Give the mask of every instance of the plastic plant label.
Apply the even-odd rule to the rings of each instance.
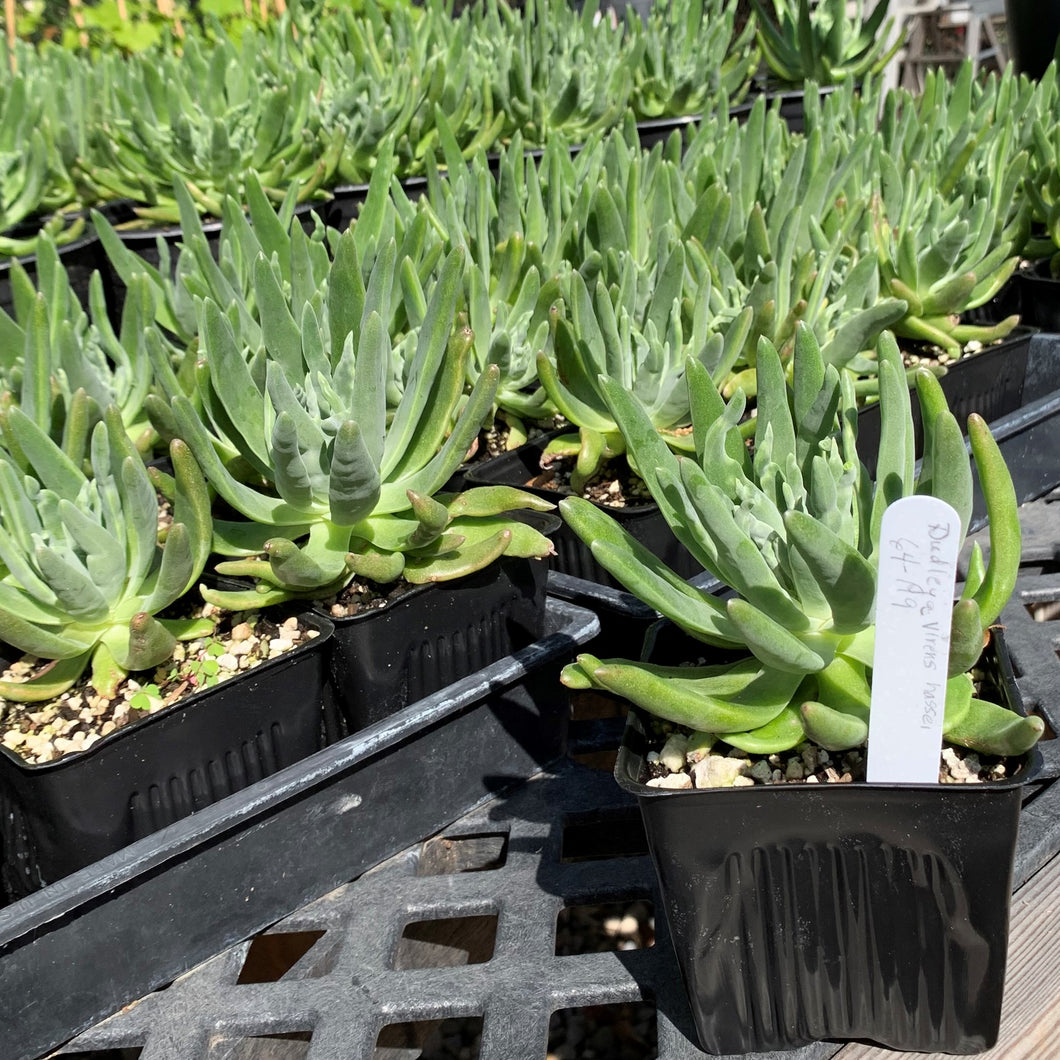
[[[960,518],[952,506],[932,496],[912,496],[891,503],[882,518],[877,585],[875,639],[867,759],[867,781],[874,783],[938,783],[957,557],[960,547]]]

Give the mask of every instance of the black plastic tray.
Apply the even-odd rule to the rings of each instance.
[[[473,807],[529,777],[562,753],[569,705],[558,679],[559,669],[598,628],[595,616],[562,601],[549,601],[546,634],[541,640],[357,734],[0,911],[0,1055],[7,1060],[31,1060],[105,1016],[308,901],[321,896],[404,847],[436,832]]]
[[[283,654],[109,734],[84,751],[33,766],[5,747],[0,747],[0,894],[10,900],[20,898],[266,777],[313,754],[324,745],[324,717],[328,704],[326,655],[334,628],[328,619],[305,612],[300,622],[317,630],[318,636]]]

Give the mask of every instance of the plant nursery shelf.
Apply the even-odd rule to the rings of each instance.
[[[607,738],[616,734],[600,717],[574,718],[571,731],[573,755],[440,832],[280,921],[258,938],[240,943],[81,1035],[53,1056],[71,1060],[370,1060],[467,1055],[484,1060],[542,1060],[546,1055],[579,1056],[554,1042],[558,1021],[581,1009],[589,1020],[634,1008],[640,1022],[626,1021],[623,1050],[596,1053],[612,1060],[701,1060],[663,917],[655,920],[655,939],[640,939],[640,948],[585,952],[558,946],[567,914],[586,906],[615,908],[649,902],[659,909],[657,888],[636,806],[615,784],[607,760]],[[1021,812],[1005,1005],[1000,1043],[988,1055],[996,1058],[1045,1057],[1060,1021],[1060,939],[1052,929],[1060,870],[1060,763],[1046,741],[1041,778],[1031,786]],[[1060,600],[1060,575],[1029,568],[1002,618],[1025,700],[1056,732],[1060,726],[1060,674],[1053,621],[1036,621],[1027,605]],[[769,1057],[773,1060],[884,1060],[904,1055],[858,1043],[821,1042]],[[470,1053],[437,1049],[452,1027],[463,1028]],[[262,968],[261,952],[272,953],[271,967]]]

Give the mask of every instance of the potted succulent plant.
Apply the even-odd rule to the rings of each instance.
[[[772,0],[768,7],[763,0],[751,0],[757,19],[758,41],[770,71],[779,81],[796,86],[810,79],[819,85],[831,85],[848,79],[859,80],[884,68],[904,42],[902,32],[891,42],[895,17],[888,18],[889,0],[877,0],[868,18],[864,18],[862,1],[858,0],[854,17],[849,16],[847,0],[827,0],[817,3],[806,0]]]
[[[1017,275],[1021,311],[1026,322],[1051,332],[1060,331],[1060,124],[1052,115],[1038,114],[1031,123],[1030,166],[1023,187],[1033,220],[1039,227],[1024,246],[1024,255],[1028,259]],[[1043,79],[1043,88],[1047,88],[1047,83],[1055,86],[1057,67],[1053,64]]]
[[[643,54],[635,72],[631,104],[643,145],[648,146],[682,124],[674,119],[711,112],[723,98],[727,104],[740,104],[747,93],[761,56],[753,45],[755,21],[748,19],[740,33],[735,33],[736,5],[710,0],[683,0],[679,4],[653,5],[645,20],[627,17],[626,29],[634,40],[643,40]]]
[[[0,454],[3,508],[0,518],[0,638],[8,647],[0,695],[4,723],[0,751],[0,815],[4,819],[3,890],[13,898],[53,881],[318,749],[321,739],[324,670],[321,651],[331,624],[307,615],[274,638],[303,646],[273,659],[264,619],[248,615],[234,621],[244,627],[234,667],[220,657],[231,650],[218,636],[216,611],[178,602],[194,588],[209,554],[212,526],[206,484],[185,445],[173,442],[172,517],[160,545],[158,524],[165,514],[140,456],[131,444],[119,412],[113,405],[77,449],[69,441],[65,452],[17,406],[5,412],[5,436],[13,446]]]
[[[245,590],[207,589],[206,599],[224,608],[312,599],[338,618],[340,627],[332,657],[350,730],[382,716],[540,635],[543,618],[544,565],[526,562],[552,552],[547,535],[506,512],[554,507],[518,490],[503,488],[441,492],[481,427],[497,386],[497,369],[486,370],[465,402],[465,366],[472,335],[452,328],[465,259],[459,247],[449,255],[411,336],[405,384],[395,408],[387,406],[393,349],[387,326],[397,253],[393,239],[381,251],[364,286],[353,231],[345,232],[318,288],[286,284],[278,262],[259,255],[254,265],[254,295],[263,317],[260,327],[235,303],[225,311],[209,296],[203,304],[194,401],[186,396],[155,342],[156,367],[169,404],[160,409],[172,431],[189,445],[219,497],[238,518],[214,519],[213,548],[230,559],[216,566],[218,573],[250,579]],[[454,629],[429,633],[415,602],[448,612]],[[448,581],[464,590],[467,607],[433,604]],[[415,590],[382,606],[399,582]],[[465,580],[488,569],[487,582]],[[408,622],[399,635],[388,624]]]
[[[142,407],[153,378],[145,346],[145,327],[154,317],[153,295],[144,276],[134,278],[121,312],[118,334],[111,324],[100,271],[92,271],[85,307],[72,289],[71,278],[50,236],[40,235],[36,259],[36,285],[19,262],[11,270],[12,316],[0,309],[0,408],[14,403],[56,441],[67,447],[81,442],[76,436],[90,431],[107,406],[116,405],[132,441],[142,453],[149,454],[155,437]],[[4,422],[0,412],[0,432]]]
[[[977,551],[953,620],[944,687],[947,744],[1005,761],[1003,779],[985,783],[909,785],[823,782],[864,761],[872,683],[876,575],[884,513],[893,501],[917,493],[945,499],[965,528],[972,503],[971,472],[960,430],[930,372],[916,375],[927,428],[924,461],[915,476],[909,400],[897,347],[888,335],[879,345],[883,435],[875,487],[857,458],[853,387],[823,360],[809,330],[801,329],[790,386],[774,349],[764,342],[759,351],[758,411],[752,453],[738,433],[743,394],[723,405],[701,370],[690,367],[696,455],[679,458],[660,442],[639,402],[611,380],[603,385],[635,458],[675,530],[704,565],[736,591],[724,601],[689,587],[594,507],[574,498],[562,501],[563,514],[618,579],[690,637],[689,667],[582,656],[563,673],[565,685],[613,692],[636,704],[615,777],[639,798],[701,1044],[711,1053],[781,1049],[818,1038],[869,1038],[895,1048],[968,1052],[986,1048],[996,1039],[1005,956],[1007,906],[1021,785],[1030,777],[1042,722],[990,702],[991,688],[1004,687],[1005,657],[993,626],[1014,585],[1019,559],[1019,526],[1011,478],[983,420],[971,417],[970,439],[990,518],[991,550],[986,565]],[[696,663],[707,644],[728,649],[720,662]],[[661,729],[672,739],[648,742]]]
[[[858,0],[853,16],[849,15],[847,0],[769,0],[751,0],[757,24],[757,38],[767,69],[766,92],[777,99],[780,112],[794,131],[803,129],[805,91],[828,93],[832,86],[848,81],[860,82],[882,71],[904,43],[904,31],[895,32],[893,16],[888,18],[889,0],[877,0],[868,18],[864,17],[862,0]]]
[[[620,303],[614,306],[603,278],[596,280],[593,295],[580,272],[572,273],[569,280],[570,320],[554,306],[552,356],[542,350],[537,356],[538,378],[552,404],[578,432],[559,432],[512,455],[504,464],[492,462],[468,473],[469,482],[514,481],[529,473],[540,482],[542,471],[524,466],[528,457],[537,456],[548,477],[567,464],[570,488],[536,490],[540,497],[592,489],[595,500],[605,505],[622,504],[618,517],[688,577],[701,569],[668,530],[650,498],[636,493],[637,483],[626,462],[625,441],[599,390],[599,376],[609,370],[643,398],[658,432],[675,448],[686,447],[691,419],[683,380],[685,355],[691,350],[719,381],[738,357],[750,325],[751,312],[748,308],[734,321],[714,328],[710,276],[696,291],[692,334],[683,335],[679,309],[686,270],[684,247],[677,241],[669,248],[660,240],[660,249],[669,249],[644,307],[637,306],[637,266],[625,251],[615,256],[616,272],[622,277]],[[560,569],[596,581],[607,576],[581,548],[569,548]],[[621,485],[621,497],[590,486],[603,480]],[[601,478],[609,463],[617,465]]]
[[[81,209],[85,190],[77,184],[71,170],[86,130],[85,69],[73,57],[57,49],[37,51],[19,46],[14,53],[18,70],[8,75],[0,87],[0,214],[0,309],[11,311],[10,270],[16,259],[33,274],[38,237],[43,233],[54,241],[70,272],[77,295],[85,297],[90,271],[98,265],[97,243]],[[67,87],[62,95],[53,90],[57,81]],[[60,94],[67,99],[60,113]]]

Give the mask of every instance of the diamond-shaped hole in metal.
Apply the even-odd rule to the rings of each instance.
[[[464,1060],[475,1060],[479,1055],[483,1021],[480,1016],[433,1021],[423,1021],[386,1025],[379,1033],[372,1060],[450,1060],[456,1056]]]
[[[209,1060],[304,1060],[308,1056],[312,1033],[299,1031],[272,1035],[252,1036],[237,1038],[223,1038],[214,1042],[209,1054]]]
[[[325,931],[305,931],[301,932],[268,932],[257,936],[252,942],[237,980],[237,984],[245,984],[275,982],[287,975],[324,935]],[[307,977],[319,977],[326,974],[330,969],[324,966],[324,961],[306,970]]]
[[[415,873],[418,877],[494,870],[501,868],[506,862],[508,842],[507,832],[437,837],[425,842],[422,846]]]
[[[413,921],[407,924],[397,945],[392,962],[393,969],[401,971],[426,968],[457,967],[488,962],[494,954],[498,918],[496,914]]]
[[[562,822],[561,861],[570,862],[637,856],[646,854],[648,850],[640,814],[635,806],[567,815]]]
[[[654,904],[647,898],[590,905],[570,905],[561,910],[557,919],[555,952],[557,956],[569,956],[581,954],[648,948],[655,945]]]
[[[577,1060],[591,1056],[609,1060],[655,1060],[658,1056],[656,1007],[650,1000],[562,1009],[553,1013],[549,1025],[548,1055],[559,1060]]]

